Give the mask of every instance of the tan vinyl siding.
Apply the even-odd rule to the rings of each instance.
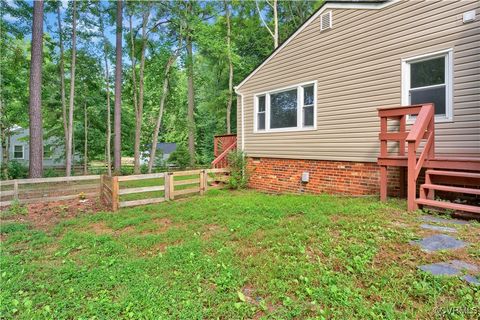
[[[320,17],[316,18],[238,89],[244,100],[245,151],[249,156],[329,160],[364,161],[376,161],[379,151],[379,121],[376,108],[401,105],[401,59],[453,48],[453,122],[436,124],[436,154],[446,154],[480,156],[480,2],[471,0],[466,1],[400,1],[380,9],[332,9],[333,19],[333,29],[320,33]],[[317,80],[317,129],[310,131],[298,131],[267,133],[253,133],[253,122],[254,94],[313,80]],[[462,13],[477,9],[477,20],[472,23],[462,24]],[[239,98],[238,112],[239,136],[241,141],[241,106]]]

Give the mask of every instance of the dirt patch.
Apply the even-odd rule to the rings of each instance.
[[[149,223],[153,222],[154,226],[155,227],[150,227],[141,231],[140,234],[142,235],[157,234],[165,232],[171,228],[172,224],[172,223],[171,219],[167,218],[156,218],[151,221],[147,222]]]
[[[30,223],[33,227],[44,230],[47,230],[58,223],[59,221],[85,214],[89,214],[107,209],[101,204],[98,198],[92,198],[94,197],[82,200],[76,199],[43,203],[27,204],[28,212],[26,215],[21,215],[11,216],[2,220],[3,223],[9,221],[14,222]]]
[[[97,235],[102,235],[111,234],[113,233],[113,229],[109,227],[104,223],[106,222],[95,222],[97,223],[90,224],[85,228],[85,232],[86,231],[92,232]]]
[[[218,224],[209,224],[204,226],[204,230],[202,233],[202,238],[203,240],[207,240],[211,239],[212,236],[220,232],[223,232],[227,230],[225,227],[217,225]]]
[[[149,257],[164,253],[167,251],[168,247],[179,245],[179,244],[183,242],[179,240],[172,243],[159,243],[154,245],[146,250],[140,251],[139,256],[145,257]]]

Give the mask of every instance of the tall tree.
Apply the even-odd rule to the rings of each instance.
[[[63,33],[62,27],[61,10],[61,5],[58,4],[56,9],[57,13],[58,32],[60,53],[59,60],[59,72],[61,88],[61,94],[62,114],[62,118],[64,133],[64,143],[65,159],[67,156],[67,152],[66,148],[68,139],[68,135],[67,112],[66,104],[65,85],[65,79],[64,56]]]
[[[187,64],[187,95],[188,107],[187,116],[188,138],[188,148],[190,156],[190,164],[192,167],[195,163],[195,120],[194,116],[195,102],[194,73],[193,43],[192,36],[193,32],[192,27],[187,25],[186,40],[186,48],[187,58],[186,56]],[[187,1],[186,7],[187,19],[193,17],[193,6],[192,1]]]
[[[266,3],[272,8],[273,12],[273,22],[274,26],[272,31],[268,24],[265,20],[262,15],[262,11],[259,6],[258,4],[258,0],[255,0],[258,13],[261,21],[264,26],[272,37],[274,42],[274,49],[278,48],[279,42],[279,33],[278,12],[278,0],[265,0]],[[274,2],[269,2],[272,1]]]
[[[71,176],[73,153],[73,119],[74,115],[75,93],[75,74],[76,52],[76,17],[77,11],[76,4],[76,0],[73,0],[72,7],[72,40],[71,57],[70,80],[70,92],[68,122],[68,136],[66,148],[66,176]]]
[[[43,176],[43,135],[42,112],[42,73],[43,51],[43,19],[44,1],[34,1],[33,14],[32,35],[31,58],[29,93],[29,108],[30,124],[29,129],[30,133],[29,166],[29,174],[30,178],[38,178]]]
[[[141,43],[142,43],[140,59],[139,82],[139,87],[138,104],[136,110],[135,134],[134,153],[134,173],[136,174],[140,173],[140,147],[142,127],[143,116],[144,98],[144,84],[145,62],[145,58],[146,50],[148,39],[147,26],[149,18],[150,12],[150,3],[148,3],[144,9],[143,7],[142,26],[142,30]]]
[[[116,21],[116,59],[115,82],[115,95],[114,118],[114,171],[116,175],[120,174],[121,164],[121,113],[122,69],[122,0],[117,0]]]
[[[230,134],[231,132],[231,112],[233,96],[233,64],[232,59],[231,36],[231,30],[230,13],[230,9],[227,0],[224,0],[225,17],[226,21],[227,31],[227,57],[229,69],[228,92],[227,100],[226,121],[227,133]]]
[[[152,173],[153,166],[155,161],[157,145],[158,141],[158,137],[162,121],[165,103],[166,98],[168,91],[169,79],[169,75],[171,67],[175,62],[178,56],[180,48],[170,56],[165,67],[164,75],[164,79],[162,89],[162,94],[160,100],[160,106],[155,127],[154,131],[153,136],[148,167],[148,173]],[[180,45],[181,47],[181,40]]]
[[[88,119],[87,104],[88,103],[84,102],[84,170],[83,168],[84,175],[87,175],[88,173]]]
[[[111,116],[110,93],[110,79],[108,57],[108,51],[109,43],[105,33],[105,27],[103,13],[99,11],[99,23],[100,31],[103,43],[103,54],[105,73],[105,83],[106,97],[107,117],[106,121],[107,125],[106,140],[106,151],[105,149],[106,156],[106,160],[107,174],[111,177]]]

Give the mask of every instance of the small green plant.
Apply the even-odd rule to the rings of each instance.
[[[62,175],[56,170],[52,168],[48,168],[44,170],[44,177],[58,177]]]
[[[86,194],[84,192],[80,192],[79,195],[78,194],[80,200],[85,200],[86,198]]]
[[[228,163],[230,171],[230,175],[229,177],[228,184],[229,188],[234,189],[242,189],[247,187],[249,176],[247,170],[247,159],[245,155],[242,151],[237,151],[229,153],[228,158]]]
[[[2,168],[3,175],[2,173],[2,179],[18,179],[27,178],[28,176],[28,167],[17,161],[13,160],[8,162],[6,170]],[[6,171],[6,176],[4,177],[5,173]]]
[[[169,157],[168,162],[176,166],[181,169],[184,169],[188,167],[190,163],[191,159],[190,155],[186,147],[182,146],[179,146],[175,151],[171,153]]]
[[[28,213],[28,209],[25,205],[21,204],[19,200],[17,199],[15,199],[7,210],[2,211],[2,216],[5,217],[21,215],[27,215]]]

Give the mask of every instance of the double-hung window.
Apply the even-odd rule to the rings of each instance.
[[[255,132],[264,132],[287,131],[303,130],[314,129],[316,124],[316,82],[310,82],[282,89],[255,95]]]
[[[437,121],[447,121],[452,120],[452,98],[453,94],[452,79],[452,50],[447,50],[441,52],[402,60],[402,105],[411,105],[429,103],[433,103],[435,108],[435,117]]]
[[[14,145],[13,148],[13,158],[16,159],[24,159],[24,146],[22,145]]]

